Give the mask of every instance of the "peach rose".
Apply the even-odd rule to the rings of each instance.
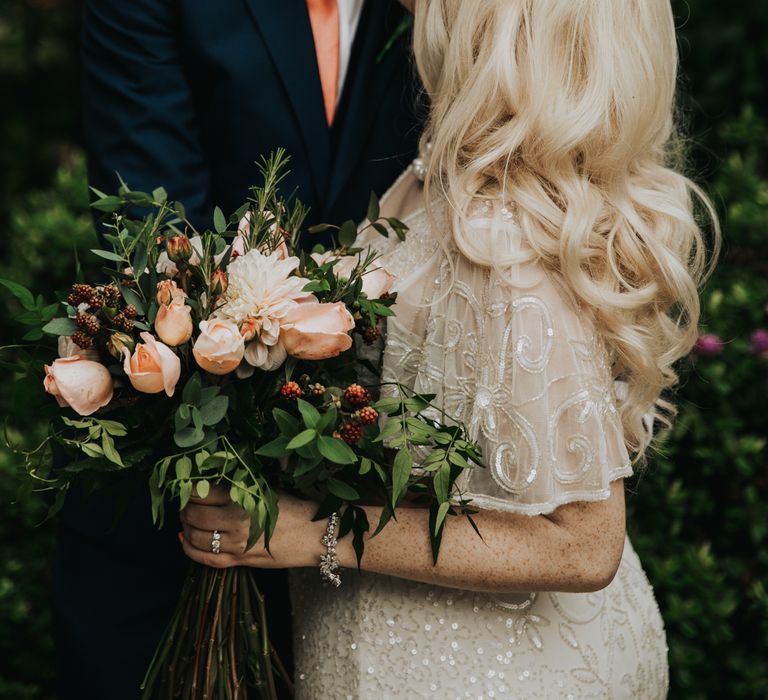
[[[300,359],[319,360],[334,357],[347,350],[352,346],[352,339],[348,333],[356,326],[354,319],[342,302],[330,304],[306,302],[298,305],[288,312],[281,323],[280,340],[289,355]]]
[[[160,340],[171,347],[175,347],[187,342],[191,338],[193,330],[190,307],[182,303],[173,303],[169,305],[161,304],[154,322],[154,328]]]
[[[362,290],[369,299],[379,299],[385,294],[389,292],[393,285],[396,278],[376,263],[373,263],[363,275],[362,280]]]
[[[138,343],[132,356],[126,347],[124,351],[124,369],[133,387],[140,392],[152,394],[164,391],[169,397],[173,396],[181,371],[181,366],[179,358],[171,349],[161,342],[157,341],[150,333],[142,332],[140,336],[144,343]]]
[[[54,396],[61,407],[69,407],[82,416],[90,415],[110,402],[113,395],[113,384],[111,375],[107,368],[98,362],[86,359],[78,355],[73,355],[69,357],[57,359],[50,365],[45,365],[44,389],[50,394]]]
[[[224,319],[212,319],[208,321],[201,321],[199,325],[200,333],[193,347],[193,354],[199,366],[206,371],[216,375],[224,375],[232,372],[239,366],[244,354],[244,340],[237,325],[232,321]]]

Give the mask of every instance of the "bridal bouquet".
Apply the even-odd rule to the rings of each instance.
[[[75,479],[96,493],[105,481],[128,469],[146,473],[154,520],[161,524],[166,506],[184,508],[194,492],[204,499],[213,484],[228,486],[231,500],[241,505],[251,521],[249,546],[267,546],[279,515],[278,488],[318,502],[317,519],[338,514],[339,537],[351,536],[359,562],[370,527],[363,502],[384,506],[373,536],[385,526],[404,497],[430,508],[430,532],[435,560],[447,515],[473,515],[454,487],[459,474],[480,461],[478,449],[463,429],[431,403],[433,398],[369,380],[379,372],[366,347],[379,341],[381,320],[393,314],[392,276],[379,263],[375,249],[356,247],[356,224],[317,227],[333,231],[336,245],[307,252],[298,245],[306,208],[280,195],[278,185],[286,173],[287,157],[280,151],[260,163],[263,184],[252,188],[250,200],[228,218],[216,208],[213,230],[197,232],[186,219],[182,204],[169,202],[163,189],[148,193],[131,191],[125,183],[115,197],[98,192],[93,207],[106,213],[106,248],[91,251],[105,262],[103,282],[75,284],[56,304],[46,306],[22,286],[1,281],[24,305],[29,343],[57,337],[59,355],[44,365],[43,387],[61,406],[61,425],[53,425],[45,445],[25,454],[28,473],[41,488],[58,491],[57,507]],[[269,642],[264,602],[248,569],[215,569],[193,565],[170,624],[144,681],[144,697],[245,697],[248,688],[267,698],[276,698],[278,684],[291,685]],[[371,197],[367,223],[382,235],[404,236],[407,229],[398,219],[380,219],[377,199]],[[56,442],[71,455],[69,465],[52,470],[45,450]],[[333,563],[327,561],[326,579],[339,583]],[[414,465],[413,448],[425,457]]]

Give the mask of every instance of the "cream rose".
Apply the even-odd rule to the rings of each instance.
[[[113,395],[113,385],[112,378],[107,368],[98,362],[84,358],[78,355],[73,355],[68,357],[57,359],[50,365],[45,365],[44,389],[50,394],[54,396],[61,407],[70,407],[81,416],[88,416],[109,403]]]
[[[160,340],[170,346],[175,347],[187,342],[192,337],[193,325],[191,317],[191,308],[183,303],[173,303],[169,305],[161,304],[154,322],[154,328]]]
[[[244,340],[237,325],[232,321],[225,319],[212,319],[208,321],[202,321],[199,325],[200,333],[193,347],[193,354],[199,366],[204,370],[213,374],[222,375],[233,372],[239,366],[244,354]]]
[[[126,347],[124,351],[124,370],[134,388],[140,392],[152,394],[164,391],[169,397],[173,396],[181,371],[181,366],[179,358],[171,349],[161,342],[157,341],[150,333],[142,332],[140,336],[144,343],[137,344],[132,356]]]
[[[334,357],[347,350],[352,346],[352,339],[348,333],[355,327],[355,320],[341,301],[333,304],[305,302],[294,307],[284,318],[281,324],[280,341],[288,355],[301,359],[318,360]]]

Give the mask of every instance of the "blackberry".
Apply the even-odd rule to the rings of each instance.
[[[93,314],[82,312],[75,317],[75,324],[84,332],[92,336],[97,334],[101,327],[99,320]]]
[[[341,426],[339,433],[342,440],[350,445],[354,445],[362,439],[363,435],[363,426],[358,422],[347,422]]]
[[[381,337],[381,333],[377,327],[369,326],[364,329],[363,334],[363,338],[366,344],[370,345],[374,343]]]
[[[327,389],[321,383],[316,383],[309,386],[309,391],[313,396],[318,397],[322,397]]]
[[[121,293],[116,285],[111,283],[103,287],[102,293],[107,304],[112,307],[116,306],[119,301],[121,297]]]
[[[80,303],[89,303],[94,290],[90,285],[82,284],[74,284],[72,290],[67,299],[67,301],[72,307],[77,307]]]
[[[94,292],[91,296],[89,303],[89,305],[92,309],[97,310],[103,308],[105,301],[103,296],[97,292]]]
[[[136,319],[138,315],[138,311],[134,305],[128,304],[122,312],[125,317],[130,320]]]
[[[133,330],[134,325],[132,320],[128,319],[123,313],[119,313],[113,318],[112,323],[113,327],[117,329],[125,332],[129,332]]]
[[[82,331],[78,331],[71,335],[71,340],[78,346],[82,349],[88,349],[92,344],[92,337]]]

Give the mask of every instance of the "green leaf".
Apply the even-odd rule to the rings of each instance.
[[[287,412],[279,408],[274,408],[272,414],[281,433],[289,435],[294,435],[298,431],[299,425],[298,419]]]
[[[177,460],[175,464],[175,468],[176,478],[181,481],[189,479],[191,475],[192,465],[192,461],[188,456],[184,455]]]
[[[298,408],[301,414],[307,428],[316,428],[320,421],[321,416],[317,409],[309,403],[299,398],[297,401]]]
[[[197,493],[199,498],[204,499],[209,495],[210,489],[210,484],[208,480],[203,479],[198,481],[195,486]]]
[[[361,460],[361,464],[358,473],[362,476],[366,474],[371,470],[372,466],[372,462],[369,458],[365,457]]]
[[[183,481],[180,485],[180,510],[183,510],[187,505],[191,496],[192,492],[193,485],[191,481]]]
[[[121,467],[125,466],[120,456],[115,447],[113,439],[106,431],[102,433],[102,447],[105,457],[111,462]]]
[[[367,216],[368,220],[372,223],[379,219],[380,211],[379,201],[377,196],[373,190],[370,194],[369,202],[367,210]]]
[[[357,235],[357,226],[354,220],[346,220],[339,230],[339,241],[342,246],[347,247],[352,247],[356,241]]]
[[[201,398],[202,384],[201,378],[199,374],[195,372],[190,378],[185,385],[182,396],[183,401],[188,404],[195,406],[199,404]]]
[[[351,486],[343,482],[333,478],[329,478],[326,482],[329,492],[345,501],[352,501],[359,500],[360,497],[358,492]]]
[[[335,464],[352,464],[357,461],[357,457],[353,450],[346,443],[339,439],[327,436],[319,436],[317,444],[320,454],[329,461]]]
[[[122,201],[120,197],[114,196],[104,196],[91,203],[91,207],[99,211],[110,213],[117,211],[122,207]]]
[[[307,445],[317,437],[317,432],[313,429],[308,429],[301,432],[290,440],[286,445],[286,449],[291,450],[296,450]]]
[[[219,395],[201,406],[200,411],[204,426],[213,426],[219,423],[226,415],[229,403],[228,397]]]
[[[401,411],[402,401],[398,398],[386,398],[378,400],[374,405],[374,408],[380,413],[391,415]]]
[[[205,436],[203,431],[199,428],[188,427],[174,433],[174,440],[177,446],[184,449],[190,448],[202,442]]]
[[[227,226],[226,219],[221,209],[217,206],[214,210],[213,219],[214,227],[217,233],[223,233],[226,229]]]
[[[330,224],[321,223],[310,227],[307,229],[308,233],[313,234],[318,234],[335,228],[336,227]]]
[[[412,456],[407,448],[401,448],[397,453],[393,462],[392,473],[393,490],[392,495],[392,507],[394,508],[405,492],[412,472],[413,466]]]
[[[450,485],[450,473],[451,471],[449,463],[444,463],[435,473],[433,479],[433,485],[437,498],[440,502],[448,500],[448,496]]]
[[[111,251],[107,251],[99,249],[91,249],[90,253],[91,252],[95,255],[104,259],[109,260],[115,262],[125,262],[125,258]]]
[[[433,528],[434,535],[437,536],[442,526],[448,512],[450,508],[450,503],[447,501],[443,501],[445,502],[440,503],[436,516],[435,521]]]
[[[378,223],[373,223],[372,225],[375,230],[383,237],[388,238],[389,232],[385,225]]]
[[[101,446],[95,443],[85,443],[80,446],[81,451],[90,457],[99,457],[103,456],[103,450]]]
[[[335,426],[338,417],[337,410],[334,404],[331,404],[329,408],[323,414],[316,428],[318,433],[323,433],[329,428]]]
[[[107,420],[101,420],[99,422],[104,430],[111,435],[117,437],[121,437],[127,435],[127,430],[125,426],[121,423],[117,421]]]
[[[76,332],[78,329],[76,325],[72,319],[63,317],[61,318],[56,318],[47,323],[41,330],[46,334],[58,336],[69,336]]]
[[[285,456],[287,451],[288,439],[286,436],[281,436],[276,439],[260,447],[255,453],[256,455],[271,458],[279,458]]]
[[[19,284],[6,279],[0,279],[0,283],[8,289],[19,301],[24,308],[28,310],[34,310],[36,307],[33,295],[28,289]]]
[[[166,202],[168,197],[167,192],[164,187],[158,187],[152,191],[152,197],[156,202],[161,204]]]

